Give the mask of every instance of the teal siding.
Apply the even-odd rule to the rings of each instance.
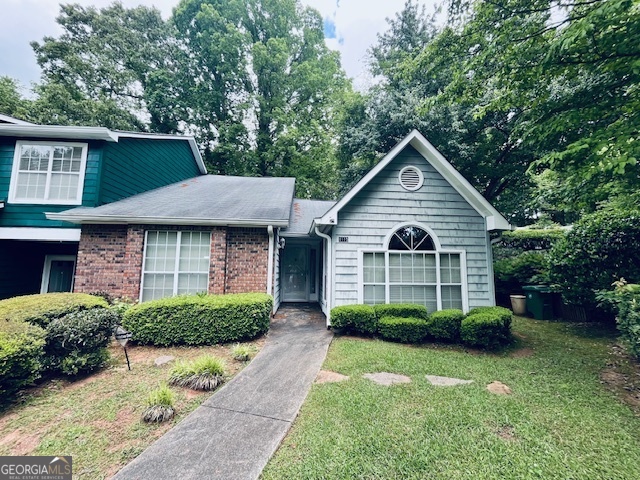
[[[40,293],[44,263],[46,255],[77,255],[78,243],[11,241],[13,240],[0,240],[0,299],[8,298],[13,296],[29,294]]]
[[[66,222],[47,220],[44,212],[58,212],[74,208],[78,205],[46,205],[12,204],[7,203],[4,209],[0,210],[0,227],[48,227],[77,228],[77,226]],[[90,207],[98,205],[99,184],[98,180],[104,142],[88,141],[87,162],[84,183],[82,205]],[[0,137],[0,199],[7,200],[8,196],[15,148],[16,138]],[[58,139],[51,141],[54,143],[67,141]],[[47,141],[47,139],[38,139],[38,141]],[[78,140],[67,140],[73,142],[78,142]]]
[[[334,306],[355,303],[358,299],[358,249],[368,249],[383,248],[385,238],[398,224],[406,222],[419,222],[431,228],[437,236],[443,249],[462,250],[466,251],[467,265],[468,299],[470,308],[493,304],[490,249],[484,219],[433,167],[421,154],[409,146],[392,161],[339,212],[338,224],[333,228],[334,282]],[[403,189],[398,180],[400,169],[411,164],[421,169],[425,178],[424,185],[414,193]],[[339,236],[348,236],[348,243],[337,242]]]
[[[100,204],[109,203],[130,196],[183,180],[195,177],[201,174],[194,160],[188,142],[183,140],[161,140],[126,138],[121,138],[118,143],[110,143],[105,146],[104,160],[102,168]]]

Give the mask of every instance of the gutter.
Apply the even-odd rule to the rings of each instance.
[[[274,296],[272,295],[273,277],[273,273],[274,263],[273,259],[274,245],[274,234],[273,225],[268,225],[267,230],[269,239],[268,250],[268,258],[267,281],[267,289],[266,294]]]
[[[327,302],[327,309],[326,318],[327,328],[331,327],[330,316],[331,306],[333,285],[332,268],[332,240],[330,236],[321,232],[318,227],[315,227],[315,233],[320,237],[327,240],[327,252],[325,256],[327,260],[327,284],[325,287],[325,291]]]

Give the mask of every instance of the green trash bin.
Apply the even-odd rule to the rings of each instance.
[[[551,288],[547,286],[524,286],[523,289],[527,299],[526,304],[527,311],[532,314],[535,319],[542,320],[551,320],[554,318],[553,305],[553,292]]]

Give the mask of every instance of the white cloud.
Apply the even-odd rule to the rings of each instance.
[[[335,26],[335,38],[327,39],[327,45],[341,53],[343,67],[349,76],[354,78],[357,87],[365,86],[369,81],[366,71],[366,62],[367,48],[376,42],[376,34],[385,30],[387,26],[385,18],[392,17],[403,8],[405,0],[301,0],[303,4],[311,6],[320,12],[323,18],[329,19]],[[0,18],[0,75],[8,75],[17,79],[25,86],[39,79],[39,68],[29,42],[34,41],[41,41],[44,36],[57,36],[61,32],[54,20],[58,13],[60,0],[2,0],[2,14]],[[157,7],[165,18],[169,17],[178,0],[121,0],[126,7],[144,5]],[[78,3],[84,6],[93,5],[100,8],[112,4],[114,0],[73,0],[72,3]],[[436,0],[419,0],[426,5],[428,13],[432,11]]]

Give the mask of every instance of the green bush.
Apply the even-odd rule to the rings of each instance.
[[[493,250],[494,258],[498,260],[506,258],[511,258],[524,252],[533,251],[546,251],[552,248],[555,243],[562,239],[565,235],[565,230],[557,228],[551,229],[520,229],[512,231],[506,231],[502,233],[500,241],[493,245]]]
[[[494,271],[496,287],[496,292],[501,295],[508,295],[522,292],[522,287],[526,285],[544,285],[549,283],[549,272],[548,253],[543,251],[528,251],[520,253],[516,256],[495,261],[494,266]]]
[[[388,316],[397,317],[408,317],[421,318],[425,319],[428,318],[428,313],[426,308],[424,305],[414,304],[378,304],[373,307],[378,319]]]
[[[211,355],[204,355],[192,361],[181,361],[176,363],[172,369],[170,374],[169,381],[170,385],[176,385],[197,390],[209,391],[214,390],[226,380],[226,366],[223,360]]]
[[[108,358],[107,346],[111,338],[113,329],[119,320],[118,313],[110,309],[100,308],[94,308],[89,310],[77,311],[51,321],[46,328],[45,364],[46,368],[61,372],[67,375],[72,375],[91,371],[103,365]]]
[[[6,405],[14,394],[21,388],[31,383],[39,377],[43,352],[45,332],[40,328],[23,322],[15,322],[0,320],[0,406]]]
[[[423,342],[428,333],[428,325],[426,320],[422,318],[417,318],[407,317],[409,318],[387,316],[381,318],[378,322],[378,331],[381,337],[388,340],[397,341],[407,343],[419,343]]]
[[[613,291],[600,292],[598,296],[598,300],[605,301],[612,305],[616,313],[616,323],[623,342],[627,347],[630,353],[640,358],[640,285],[636,284],[627,284],[624,279],[614,283],[615,287]]]
[[[210,345],[254,338],[268,331],[273,302],[271,296],[261,293],[226,295],[185,295],[146,302],[132,307],[125,312],[122,323],[124,328],[132,332],[134,341],[143,344],[150,344],[162,346],[175,345]]]
[[[640,283],[640,211],[606,209],[583,217],[566,236],[564,240],[558,242],[550,252],[550,275],[552,282],[558,286],[566,303],[583,306],[587,309],[592,309],[597,306],[596,290],[610,290],[612,283],[623,277],[632,283]]]
[[[175,412],[174,408],[175,398],[174,394],[166,383],[161,383],[158,388],[152,391],[147,398],[146,403],[146,407],[141,416],[142,420],[147,423],[160,423],[173,418]]]
[[[367,334],[372,334],[376,332],[377,328],[377,320],[374,308],[368,305],[346,305],[335,307],[331,310],[331,324],[333,328],[342,329],[353,332]]]
[[[471,311],[467,317],[462,320],[460,334],[463,343],[470,346],[492,349],[496,348],[508,342],[511,337],[511,312],[501,307],[481,307]]]
[[[454,341],[459,340],[461,323],[465,316],[461,310],[453,309],[448,309],[434,312],[427,318],[428,332],[428,336],[437,340],[450,341]]]
[[[73,312],[99,307],[108,307],[107,302],[102,298],[80,293],[49,293],[45,294],[27,295],[12,298],[0,301],[0,320],[10,320],[15,322],[24,321],[43,327],[45,327],[52,320],[63,316]]]

